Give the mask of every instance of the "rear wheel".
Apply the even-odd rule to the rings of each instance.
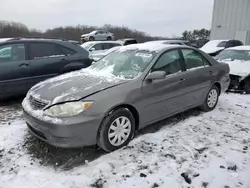
[[[111,40],[113,39],[109,36],[108,35],[107,40]]]
[[[100,128],[99,133],[99,137],[97,142],[99,146],[100,147],[104,150],[108,152],[110,152],[118,149],[128,144],[129,142],[132,138],[134,134],[135,128],[135,121],[133,115],[128,109],[124,108],[119,108],[106,117],[103,122]]]
[[[89,41],[94,41],[96,39],[92,36],[90,36],[89,39]]]
[[[219,90],[217,86],[213,85],[210,89],[206,97],[206,99],[201,107],[202,110],[207,112],[208,111],[212,111],[216,106],[218,102],[219,96]]]

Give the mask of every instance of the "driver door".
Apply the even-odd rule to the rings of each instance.
[[[141,104],[143,107],[141,110],[144,115],[141,124],[143,125],[148,124],[152,122],[157,121],[163,118],[181,110],[185,107],[185,87],[183,83],[185,73],[184,70],[179,50],[175,49],[175,50],[168,51],[162,54],[159,58],[154,66],[152,67],[151,72],[158,71],[165,71],[167,74],[166,78],[161,80],[156,80],[149,82],[146,80],[143,81],[142,89],[143,97]]]

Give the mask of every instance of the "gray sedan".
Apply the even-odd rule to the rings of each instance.
[[[86,69],[65,74],[40,83],[33,87],[28,93],[23,102],[24,117],[31,133],[40,139],[54,146],[71,148],[97,144],[106,151],[112,151],[127,145],[134,135],[135,131],[143,128],[155,122],[192,108],[200,107],[205,111],[212,111],[216,106],[218,101],[219,95],[227,89],[229,84],[229,68],[227,64],[219,63],[211,57],[200,51],[192,47],[177,45],[153,44],[147,44],[145,43],[126,46],[122,47],[118,50],[109,54]]]

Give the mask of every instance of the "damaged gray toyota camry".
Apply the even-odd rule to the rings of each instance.
[[[194,48],[186,46],[157,44],[145,44],[126,45],[118,50],[111,53],[91,65],[89,68],[76,71],[53,78],[40,83],[31,88],[22,104],[25,118],[28,128],[33,135],[46,142],[57,147],[72,148],[93,145],[97,145],[108,152],[113,151],[127,145],[134,135],[135,131],[153,123],[176,114],[195,107],[200,107],[205,111],[211,111],[216,107],[220,94],[227,89],[230,81],[229,76],[229,68],[227,64],[219,63],[208,55]]]

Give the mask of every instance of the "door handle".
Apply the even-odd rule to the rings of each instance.
[[[209,75],[212,75],[213,73],[213,71],[209,71]]]
[[[30,65],[26,63],[22,63],[18,66],[21,67],[26,67]]]
[[[187,79],[181,78],[179,81],[180,83],[186,80]]]

